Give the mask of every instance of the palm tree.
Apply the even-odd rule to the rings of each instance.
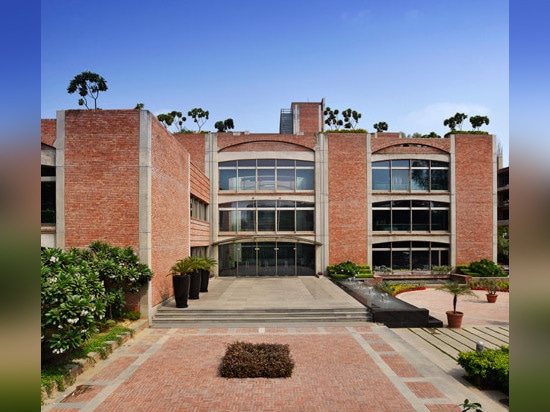
[[[476,295],[471,289],[469,285],[465,284],[460,284],[457,282],[450,282],[439,287],[438,289],[449,293],[453,294],[453,313],[457,313],[456,309],[457,301],[458,296],[463,295]]]

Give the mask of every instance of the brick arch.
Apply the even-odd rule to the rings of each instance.
[[[429,145],[417,143],[408,143],[398,142],[400,143],[390,144],[385,146],[377,149],[373,154],[436,154],[449,154],[449,150],[433,145]]]
[[[294,143],[275,140],[263,140],[259,141],[257,140],[250,142],[241,142],[226,146],[219,150],[219,153],[226,152],[242,152],[253,151],[257,152],[268,151],[280,151],[309,152],[313,152],[313,149],[304,145]]]

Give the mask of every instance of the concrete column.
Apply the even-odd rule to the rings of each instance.
[[[205,133],[205,172],[210,180],[210,204],[208,210],[208,216],[210,223],[210,243],[211,245],[218,240],[219,226],[219,214],[218,209],[219,205],[218,194],[219,183],[218,160],[218,154],[217,133]],[[210,251],[210,255],[219,262],[218,247],[213,247]],[[219,272],[219,266],[215,266],[211,271],[217,276]]]
[[[55,247],[62,249],[65,248],[65,167],[65,111],[59,110],[56,114],[56,139],[53,146],[56,148],[55,164],[56,172],[56,224]]]
[[[139,246],[139,250],[138,254],[142,263],[152,266],[152,226],[151,222],[152,208],[152,177],[151,173],[152,167],[152,153],[151,148],[152,142],[151,113],[146,110],[140,110],[139,125],[139,187],[138,192]],[[148,318],[150,325],[152,321],[153,312],[151,307],[152,297],[152,287],[150,281],[141,293],[140,300],[140,311],[143,316]]]
[[[372,266],[372,197],[372,152],[371,141],[372,135],[367,133],[366,144],[366,160],[367,186],[366,190],[367,200],[367,205],[366,209],[367,217],[367,234],[366,238],[367,250],[367,263],[374,270]]]
[[[498,170],[502,163],[502,157],[499,153],[497,140],[495,135],[491,135],[492,139],[492,147],[493,169],[492,195],[493,213],[493,261],[496,262],[498,261],[498,178]]]
[[[329,262],[329,209],[328,204],[329,200],[328,185],[328,137],[326,133],[316,133],[315,160],[315,239],[319,246],[316,251],[316,273],[320,272],[324,273]]]
[[[450,210],[450,234],[451,232],[449,249],[450,259],[450,266],[456,266],[457,235],[456,198],[456,162],[455,139],[455,135],[453,134],[449,136],[450,142],[450,158],[449,162],[450,194],[450,202],[449,206]]]

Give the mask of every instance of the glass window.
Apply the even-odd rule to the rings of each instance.
[[[56,223],[56,181],[42,181],[41,184],[41,223],[48,224],[52,224]]]
[[[437,209],[431,211],[431,224],[432,230],[437,231],[449,231],[449,210],[443,210]]]
[[[390,169],[373,169],[372,172],[373,180],[372,184],[373,186],[373,190],[385,190],[390,191]]]
[[[275,231],[275,210],[258,210],[258,231]]]
[[[255,211],[253,210],[242,210],[238,212],[238,216],[240,216],[240,220],[238,223],[238,230],[241,231],[255,231]]]
[[[426,169],[413,169],[411,172],[411,191],[425,191],[429,190],[429,171],[426,167]]]
[[[314,231],[314,210],[296,210],[296,231]]]
[[[391,191],[409,191],[409,169],[392,169],[392,179],[391,184],[392,182]]]
[[[237,190],[243,191],[250,190],[255,190],[256,178],[256,169],[238,169],[238,181]]]
[[[296,190],[314,190],[314,169],[296,169]]]
[[[277,210],[277,222],[278,226],[277,231],[295,231],[295,224],[294,222],[295,214],[294,210]]]
[[[236,190],[236,169],[220,169],[219,176],[220,174],[219,181],[219,190]]]
[[[277,191],[294,191],[295,187],[296,178],[295,177],[295,169],[277,169]]]
[[[269,167],[274,168],[275,166],[275,160],[273,159],[258,159],[257,162],[257,167]]]
[[[430,223],[429,219],[430,213],[428,209],[417,210],[413,209],[412,212],[412,231],[429,231]]]
[[[400,159],[396,160],[372,162],[372,182],[373,190],[398,191],[433,191],[449,190],[448,163],[444,162],[431,162],[427,160],[419,160]]]
[[[258,190],[268,190],[275,191],[275,169],[258,169]]]
[[[445,190],[445,191],[449,190],[448,173],[448,169],[431,169],[431,189],[434,190]]]
[[[373,210],[373,231],[391,231],[391,214],[390,210]]]
[[[410,210],[397,210],[393,209],[392,212],[392,230],[397,231],[411,231],[410,222]]]

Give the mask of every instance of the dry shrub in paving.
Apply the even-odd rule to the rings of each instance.
[[[231,378],[286,378],[291,376],[294,366],[294,362],[290,353],[289,345],[261,343],[256,344],[238,341],[228,345],[220,367],[220,373],[222,377]]]

